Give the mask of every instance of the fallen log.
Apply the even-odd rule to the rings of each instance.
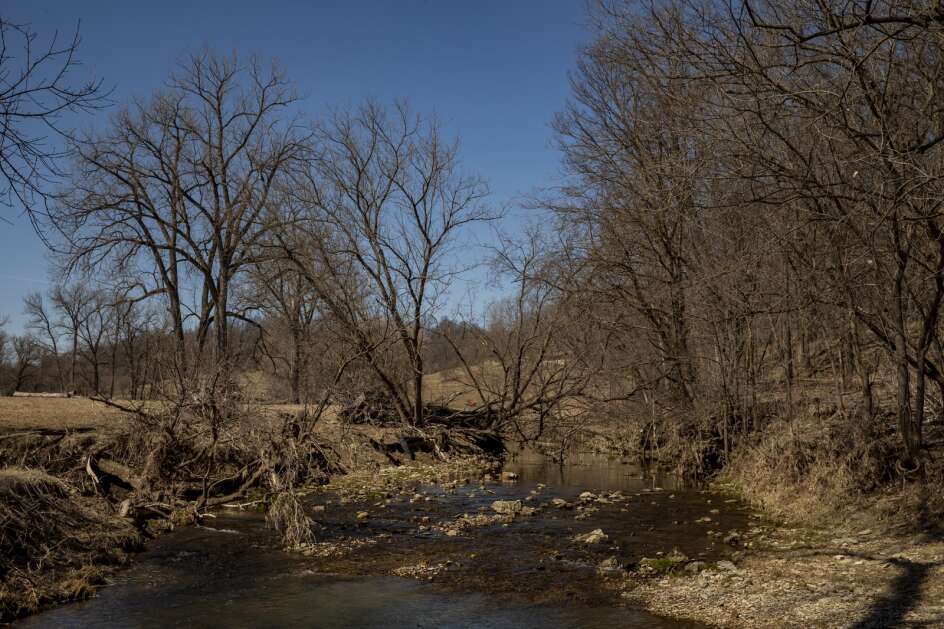
[[[12,395],[14,397],[52,398],[70,398],[75,397],[72,392],[64,393],[38,392],[30,392],[14,391]]]

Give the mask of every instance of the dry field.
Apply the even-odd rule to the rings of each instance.
[[[5,432],[41,429],[107,429],[120,426],[125,416],[121,411],[99,402],[84,398],[0,397],[0,433]],[[429,402],[446,404],[457,409],[469,409],[480,405],[484,402],[475,390],[460,382],[466,375],[460,370],[449,370],[430,374],[426,378],[424,395]],[[290,404],[263,404],[265,411],[297,413],[303,406]],[[126,403],[131,406],[137,403]],[[497,378],[497,373],[491,377]]]
[[[72,429],[85,429],[89,428],[106,429],[119,425],[124,420],[122,412],[85,398],[58,398],[0,397],[0,432],[27,430],[42,428]]]
[[[424,379],[424,395],[427,401],[448,406],[459,409],[464,408],[471,408],[482,404],[482,399],[474,389],[464,384],[458,379],[465,375],[460,373],[456,370],[454,374],[452,370],[428,374]]]

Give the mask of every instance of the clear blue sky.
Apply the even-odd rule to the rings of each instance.
[[[121,103],[133,95],[146,96],[159,86],[185,53],[207,47],[224,53],[257,54],[260,58],[278,60],[305,98],[304,107],[314,115],[328,107],[356,104],[368,97],[387,100],[406,97],[417,111],[435,113],[449,131],[461,137],[465,167],[489,180],[495,204],[514,204],[514,197],[554,183],[559,171],[559,156],[551,146],[550,120],[569,96],[568,73],[574,66],[576,48],[587,39],[583,0],[425,0],[269,1],[55,2],[7,0],[0,8],[5,19],[28,24],[43,37],[58,29],[68,35],[81,18],[81,71],[100,75],[114,90],[113,99]],[[10,315],[13,331],[22,327],[22,296],[46,288],[49,276],[44,246],[17,210],[1,209],[15,224],[0,223],[0,315]],[[102,125],[108,114],[76,121],[82,127]]]

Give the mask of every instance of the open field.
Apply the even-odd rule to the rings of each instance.
[[[108,430],[121,425],[127,415],[120,410],[87,398],[0,397],[0,432],[56,428],[69,430],[88,429]],[[283,404],[273,404],[262,407],[267,411],[294,413],[301,409],[301,405]]]
[[[460,369],[454,369],[428,374],[424,379],[424,395],[428,402],[446,405],[458,409],[475,407],[485,402],[474,388],[465,383],[469,377]]]
[[[124,412],[84,397],[63,398],[25,397],[5,397],[0,397],[0,432],[53,428],[58,429],[108,429],[123,421]],[[426,375],[424,386],[424,395],[427,402],[447,405],[455,409],[470,409],[481,405],[485,402],[475,389],[464,383],[469,379],[462,369],[452,369]],[[485,363],[479,370],[479,377],[485,377],[493,387],[497,387],[501,373],[493,363]],[[302,409],[301,405],[282,403],[263,403],[259,406],[266,411],[295,413]],[[247,378],[253,382],[244,383],[253,395],[266,388],[257,379]],[[119,403],[134,407],[139,402],[117,401]]]
[[[86,398],[34,398],[0,397],[0,432],[45,428],[74,429],[108,429],[125,420],[122,412]]]

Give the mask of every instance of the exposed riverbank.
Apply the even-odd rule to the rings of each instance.
[[[736,569],[724,572],[706,572],[696,576],[673,576],[636,584],[623,594],[628,600],[658,614],[699,621],[722,627],[853,627],[859,629],[907,626],[920,627],[944,626],[944,542],[923,536],[904,536],[891,538],[868,529],[830,531],[766,526],[750,530],[744,539],[750,547],[737,563]]]
[[[262,408],[232,429],[240,432],[237,446],[219,447],[214,455],[220,481],[199,483],[176,469],[182,457],[198,463],[214,447],[199,439],[200,425],[193,426],[198,438],[177,441],[172,449],[155,449],[155,434],[162,434],[128,416],[103,416],[97,424],[77,425],[42,416],[0,428],[0,613],[2,623],[63,603],[86,599],[119,573],[145,539],[153,539],[167,531],[212,522],[217,514],[205,508],[250,503],[263,511],[277,492],[324,483],[327,474],[340,474],[352,470],[377,470],[394,458],[384,449],[398,442],[397,430],[365,426],[344,426],[331,416],[316,425],[317,433],[302,441],[285,435],[286,414],[279,408]],[[154,452],[162,452],[167,462],[147,485],[142,477]],[[203,487],[214,491],[213,502],[199,506]],[[417,461],[432,460],[429,452],[414,452]],[[304,460],[286,459],[287,453]]]

